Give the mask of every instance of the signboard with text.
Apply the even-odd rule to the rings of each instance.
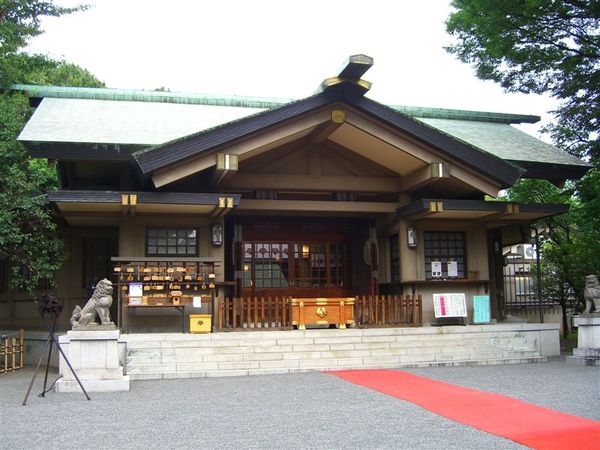
[[[489,295],[474,295],[473,298],[473,323],[476,324],[490,323],[491,319],[490,299]]]
[[[438,294],[433,294],[434,312],[436,318],[455,317],[467,317],[466,297],[464,293],[442,293]]]

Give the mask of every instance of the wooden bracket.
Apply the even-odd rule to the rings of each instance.
[[[435,162],[413,172],[402,178],[400,183],[402,191],[413,191],[439,180],[450,176],[450,168],[446,163],[440,162]]]

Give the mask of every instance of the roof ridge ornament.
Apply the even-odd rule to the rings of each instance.
[[[363,54],[350,55],[347,60],[342,65],[337,76],[325,79],[316,90],[316,94],[326,91],[337,86],[344,85],[353,87],[356,92],[361,96],[371,89],[372,83],[360,78],[373,66],[374,61],[373,58]]]

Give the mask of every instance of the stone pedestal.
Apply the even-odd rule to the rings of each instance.
[[[123,367],[119,364],[118,345],[120,330],[94,330],[76,330],[70,331],[65,335],[61,336],[59,341],[73,368],[87,391],[93,392],[129,391],[129,376],[123,374]],[[56,384],[56,392],[82,392],[80,387],[64,359],[60,357],[59,372],[64,376]]]
[[[591,314],[582,314],[574,317],[574,323],[578,328],[578,347],[573,352],[573,356],[567,357],[567,363],[572,364],[586,365],[593,366],[600,365],[600,313],[593,313]]]

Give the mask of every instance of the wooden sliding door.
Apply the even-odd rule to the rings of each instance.
[[[242,296],[252,296],[336,297],[352,295],[350,269],[351,241],[318,240],[314,239],[307,239],[280,241],[255,240],[242,242],[241,248],[242,278]]]

